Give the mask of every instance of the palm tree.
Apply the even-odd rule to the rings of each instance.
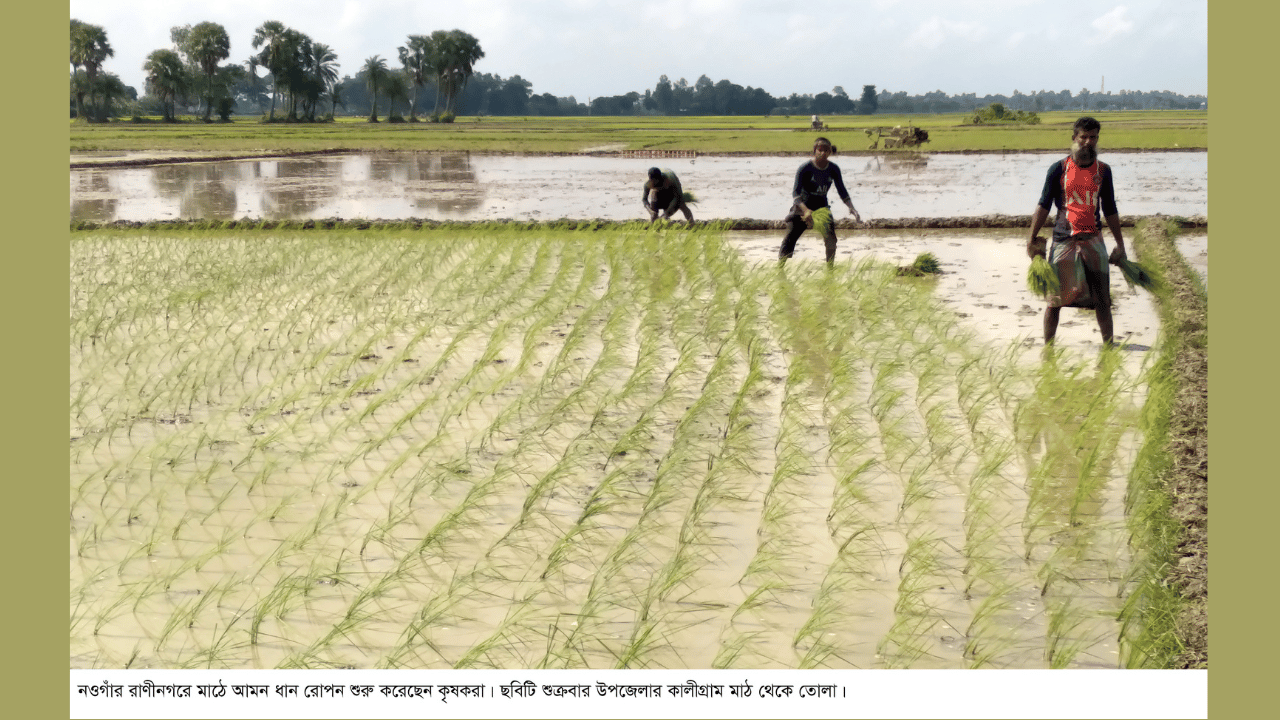
[[[205,78],[205,122],[210,121],[211,117],[214,97],[214,78],[218,70],[218,64],[229,57],[230,40],[225,29],[220,24],[212,22],[203,22],[192,27],[184,39],[182,47],[188,59],[200,69]]]
[[[146,91],[161,101],[163,118],[167,121],[175,121],[175,107],[177,98],[186,94],[188,87],[187,75],[181,59],[175,51],[167,49],[158,49],[149,54],[143,68],[146,73]]]
[[[284,36],[282,57],[284,64],[283,72],[284,84],[290,98],[289,120],[297,120],[299,98],[305,100],[313,89],[314,82],[310,67],[312,39],[305,34],[288,28]]]
[[[328,94],[331,101],[331,108],[330,119],[336,118],[336,108],[340,103],[346,109],[345,101],[342,96],[342,84],[336,83],[331,86]]]
[[[117,75],[110,73],[103,73],[98,80],[98,89],[103,100],[102,111],[103,117],[109,117],[113,112],[112,104],[114,100],[129,98],[129,91],[122,81]]]
[[[317,90],[315,98],[311,105],[309,116],[311,120],[315,120],[315,111],[319,101],[338,81],[338,70],[337,55],[328,45],[321,43],[312,43],[310,47],[309,62],[309,68],[315,81],[314,86]]]
[[[241,66],[244,71],[244,75],[245,84],[243,91],[252,101],[260,106],[262,102],[262,98],[267,94],[264,89],[262,79],[258,76],[257,71],[260,66],[257,56],[250,56]]]
[[[79,69],[81,65],[81,54],[79,50],[77,36],[82,32],[80,27],[85,24],[73,17],[70,21],[70,63],[72,70],[72,84],[76,97],[76,119],[84,118],[83,98],[86,89],[83,83],[79,82]]]
[[[90,116],[95,118],[96,94],[95,88],[97,76],[106,58],[114,56],[114,52],[107,39],[106,31],[100,26],[73,20],[71,24],[70,47],[70,59],[73,67],[83,66],[90,96]]]
[[[431,37],[420,35],[410,35],[407,45],[399,48],[399,58],[411,83],[413,91],[410,103],[410,120],[416,120],[416,101],[417,89],[426,84],[428,77],[435,75],[434,62],[434,51]]]
[[[379,89],[387,84],[389,72],[385,61],[378,54],[366,60],[363,68],[366,78],[366,83],[372,96],[371,113],[368,122],[378,122],[377,115],[377,97]]]
[[[473,71],[476,62],[484,57],[484,53],[475,37],[461,30],[452,30],[445,34],[445,39],[440,48],[441,83],[446,93],[446,112],[456,113],[457,101]]]
[[[276,97],[279,91],[279,78],[284,74],[285,68],[284,58],[287,27],[279,21],[267,21],[256,29],[252,41],[252,47],[256,50],[261,47],[263,48],[257,59],[258,64],[267,68],[272,75],[272,94],[269,118],[273,120]]]
[[[396,117],[394,110],[395,102],[403,100],[409,102],[409,86],[411,81],[407,73],[389,70],[384,84],[384,94],[388,100],[388,118]]]
[[[432,32],[425,45],[427,56],[426,62],[436,81],[436,92],[432,115],[436,118],[439,114],[440,98],[443,91],[448,102],[445,87],[446,62],[445,53],[449,43],[449,31],[436,30]]]

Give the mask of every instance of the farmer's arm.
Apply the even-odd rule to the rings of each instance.
[[[860,216],[853,204],[850,196],[843,182],[842,174],[838,167],[834,167],[833,180],[839,197],[846,205],[856,221],[860,221]]]
[[[642,198],[643,206],[647,209],[651,209],[650,204],[649,197],[651,189],[651,182],[646,181],[642,189]]]
[[[1127,257],[1122,232],[1120,218],[1118,214],[1112,214],[1105,217],[1106,223],[1111,232],[1115,245],[1109,256],[1109,262],[1115,263],[1119,260]]]
[[[1104,169],[1100,190],[1100,203],[1102,214],[1115,242],[1115,246],[1109,256],[1109,262],[1115,262],[1127,256],[1124,243],[1118,210],[1115,200],[1113,180],[1109,164]]]
[[[1027,253],[1030,258],[1044,253],[1044,249],[1035,247],[1039,232],[1043,227],[1048,217],[1048,209],[1037,204],[1031,218],[1031,228],[1027,243]]]
[[[1036,243],[1038,234],[1048,219],[1049,208],[1053,205],[1056,196],[1061,188],[1061,173],[1062,163],[1060,161],[1053,164],[1048,171],[1041,195],[1033,212],[1030,232],[1027,244],[1027,253],[1030,258],[1045,252],[1041,249],[1032,249]]]
[[[801,213],[801,217],[807,221],[811,216],[811,212],[804,201],[806,194],[804,187],[804,181],[806,174],[807,163],[798,169],[794,180],[792,193],[793,199],[793,203],[799,207]]]

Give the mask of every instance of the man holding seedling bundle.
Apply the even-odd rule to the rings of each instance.
[[[819,137],[814,140],[812,159],[799,166],[795,176],[792,192],[792,207],[784,219],[788,229],[779,250],[779,263],[783,264],[792,256],[799,237],[809,228],[814,228],[823,236],[826,254],[826,262],[830,265],[834,263],[837,244],[834,221],[827,198],[828,191],[834,185],[840,198],[844,202],[855,221],[860,222],[860,217],[843,182],[841,171],[837,164],[829,160],[836,152],[836,147],[826,137]]]
[[[1071,154],[1049,168],[1040,199],[1033,213],[1027,252],[1031,258],[1046,255],[1045,240],[1037,235],[1047,220],[1050,205],[1056,206],[1056,218],[1046,259],[1056,272],[1060,287],[1059,293],[1049,295],[1044,321],[1044,337],[1046,346],[1054,341],[1062,307],[1094,308],[1104,345],[1111,346],[1113,334],[1108,263],[1120,263],[1126,256],[1110,166],[1097,160],[1097,147],[1100,131],[1100,122],[1090,117],[1081,117],[1073,125]],[[1101,235],[1101,223],[1104,218],[1116,245],[1108,256]]]
[[[648,170],[648,179],[643,188],[643,205],[649,213],[651,222],[657,219],[659,212],[664,212],[663,218],[670,218],[678,208],[689,222],[693,223],[693,216],[687,205],[680,181],[672,170],[653,167]]]

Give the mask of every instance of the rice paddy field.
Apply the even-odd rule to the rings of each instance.
[[[70,663],[72,668],[1115,668],[1145,664],[1138,594],[1155,572],[1142,546],[1130,544],[1128,477],[1141,449],[1147,377],[1116,351],[1047,353],[981,338],[935,295],[933,279],[900,277],[894,266],[872,260],[776,264],[743,257],[713,228],[522,229],[480,225],[425,231],[305,231],[94,230],[70,234]]]
[[[824,116],[825,130],[812,131],[809,116],[686,116],[462,117],[455,123],[368,123],[363,117],[341,117],[329,123],[262,123],[258,117],[241,116],[228,123],[204,123],[193,117],[178,123],[120,121],[100,124],[69,123],[69,148],[72,154],[119,152],[178,152],[186,156],[330,151],[334,149],[466,151],[480,153],[580,153],[656,151],[742,154],[807,153],[815,135],[828,136],[844,155],[867,150],[877,129],[914,126],[929,132],[929,143],[920,149],[935,152],[1063,151],[1069,144],[1072,124],[1083,111],[1041,112],[1041,124],[973,125],[970,113]],[[1092,111],[1105,127],[1101,141],[1105,150],[1209,149],[1209,110]]]

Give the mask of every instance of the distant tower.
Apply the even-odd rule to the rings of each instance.
[[[1100,93],[1100,94],[1104,94],[1105,92],[1105,76],[1102,76],[1101,82]]]

